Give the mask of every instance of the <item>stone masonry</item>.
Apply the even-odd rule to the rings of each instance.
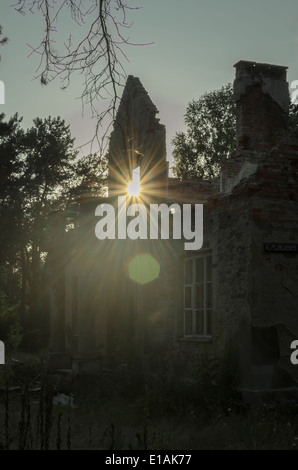
[[[165,129],[156,117],[157,110],[139,80],[134,77],[128,77],[111,136],[109,154],[109,196],[105,198],[87,197],[78,201],[78,227],[71,233],[61,235],[58,241],[49,245],[49,257],[54,261],[60,257],[60,270],[52,263],[55,279],[64,278],[63,290],[52,280],[52,356],[67,357],[77,371],[99,372],[105,362],[126,361],[138,356],[142,360],[155,351],[162,353],[175,351],[190,364],[194,354],[221,355],[226,348],[232,349],[239,365],[236,372],[239,387],[249,401],[265,391],[295,390],[298,379],[298,368],[290,363],[290,342],[298,338],[298,254],[293,247],[298,247],[298,131],[289,134],[288,113],[289,100],[286,67],[245,61],[235,63],[236,73],[234,87],[237,110],[237,151],[235,156],[223,163],[220,188],[209,181],[180,181],[168,177],[165,142]],[[124,195],[133,171],[140,166],[141,198],[147,203],[204,204],[204,245],[198,252],[184,252],[184,240],[97,240],[94,234],[96,205],[107,202],[117,206],[117,196]],[[193,334],[186,334],[186,301],[185,260],[212,256],[212,311],[208,327],[202,335],[193,326]],[[137,259],[151,261],[158,265],[158,275],[143,284],[130,276],[131,263]],[[192,310],[195,316],[207,306],[205,286],[199,299],[192,294]],[[139,268],[150,270],[150,263]],[[202,306],[195,311],[194,302]],[[199,317],[193,316],[192,321],[199,322]]]

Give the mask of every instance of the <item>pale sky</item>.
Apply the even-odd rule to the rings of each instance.
[[[184,115],[188,101],[199,98],[204,92],[216,89],[234,80],[234,64],[241,59],[289,66],[288,81],[298,80],[298,0],[140,0],[128,1],[130,5],[143,7],[137,11],[131,11],[129,17],[133,24],[128,33],[132,41],[139,43],[155,42],[151,45],[124,49],[130,62],[124,62],[126,73],[139,77],[143,85],[160,112],[160,122],[166,125],[168,157],[171,161],[171,140],[177,131],[184,130]],[[83,117],[80,99],[80,76],[76,77],[68,90],[60,91],[58,82],[42,87],[38,81],[33,79],[38,63],[38,57],[30,54],[29,44],[35,46],[41,39],[44,26],[39,16],[30,14],[21,17],[11,6],[15,1],[2,0],[0,6],[0,22],[10,42],[1,49],[0,79],[5,83],[5,105],[0,106],[7,118],[17,112],[23,117],[24,128],[31,127],[33,117],[61,116],[70,126],[77,145],[81,144],[92,135],[93,125],[86,113]],[[67,22],[62,21],[57,25],[67,33]]]

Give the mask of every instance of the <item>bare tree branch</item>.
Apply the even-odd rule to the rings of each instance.
[[[1,38],[0,41],[0,45],[5,45],[7,43],[8,39],[7,37],[3,37],[5,38]],[[0,24],[0,37],[1,37],[3,33],[2,32],[2,27]]]
[[[8,39],[7,37],[1,38],[3,33],[2,32],[2,27],[0,24],[0,46],[5,45],[7,43]],[[0,62],[1,60],[1,54],[0,56]]]
[[[97,119],[95,135],[89,143],[93,144],[96,139],[102,151],[105,144],[106,136],[114,119],[119,97],[119,88],[124,86],[126,75],[123,62],[128,60],[123,49],[127,45],[145,45],[130,42],[129,37],[124,33],[131,28],[132,24],[127,22],[127,15],[130,10],[138,10],[140,7],[131,7],[122,0],[18,0],[14,7],[20,14],[25,14],[27,9],[32,13],[40,13],[45,23],[45,34],[40,43],[35,47],[31,46],[31,54],[35,53],[41,55],[36,77],[44,85],[58,78],[61,82],[61,88],[65,89],[69,86],[72,74],[77,73],[83,75],[83,89],[81,95],[83,110],[85,105],[90,107],[92,117]],[[63,40],[60,46],[62,32],[58,30],[57,24],[59,18],[66,14],[71,18],[72,28],[76,27],[78,34],[70,34],[67,40]],[[104,122],[108,122],[103,130],[103,138],[98,138],[99,128],[103,126]],[[106,105],[102,107],[102,100],[107,100]]]

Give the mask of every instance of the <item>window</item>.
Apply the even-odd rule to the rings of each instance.
[[[211,329],[212,309],[212,256],[209,254],[185,258],[184,263],[184,337],[199,337],[210,338],[212,333]]]

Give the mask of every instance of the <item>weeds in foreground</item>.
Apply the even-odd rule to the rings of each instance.
[[[298,444],[298,410],[296,405],[283,409],[273,404],[256,408],[250,408],[242,403],[230,381],[229,364],[212,357],[201,357],[193,360],[191,369],[187,371],[180,366],[186,361],[173,355],[163,359],[157,358],[149,375],[145,369],[138,374],[136,368],[122,367],[111,372],[105,377],[92,378],[89,383],[86,377],[76,389],[76,380],[73,391],[75,407],[52,404],[54,395],[60,392],[61,380],[56,380],[56,376],[30,366],[21,379],[10,370],[0,389],[0,449],[84,449],[91,448],[109,450],[216,449],[295,449]]]
[[[62,413],[62,409],[54,409],[53,404],[54,389],[53,387],[54,379],[46,372],[41,378],[41,385],[37,388],[30,388],[29,384],[26,380],[21,386],[10,386],[8,376],[5,387],[2,387],[0,393],[4,394],[3,407],[4,426],[0,426],[3,430],[3,436],[0,435],[0,448],[4,450],[14,449],[23,450],[37,449],[46,450],[53,448],[54,439],[58,450],[62,449],[62,421],[67,419],[67,429],[65,443],[67,449],[71,449],[71,422],[69,411]],[[55,439],[54,434],[53,425],[56,417]]]

